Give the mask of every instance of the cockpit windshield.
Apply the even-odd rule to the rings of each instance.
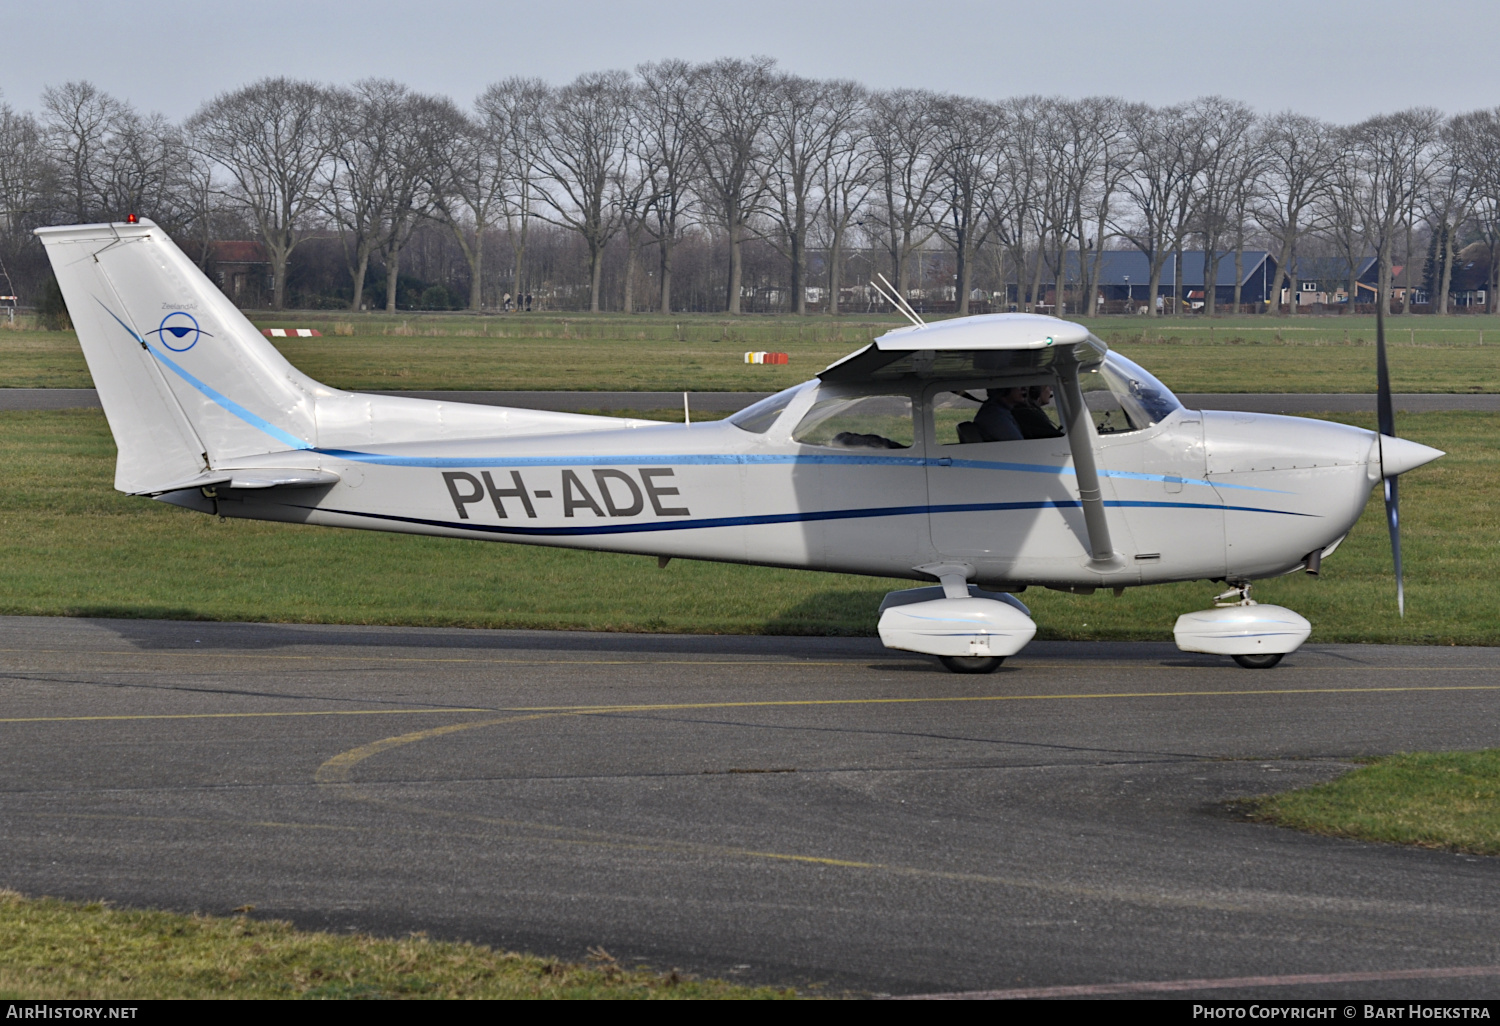
[[[1111,434],[1143,429],[1163,420],[1183,406],[1167,387],[1142,367],[1114,352],[1110,352],[1098,367],[1080,375],[1080,384],[1098,434]]]

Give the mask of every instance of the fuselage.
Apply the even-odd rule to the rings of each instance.
[[[596,430],[361,446],[323,446],[278,456],[277,465],[315,467],[338,476],[338,483],[318,488],[183,490],[162,497],[171,502],[235,517],[920,579],[920,566],[956,559],[974,566],[974,581],[991,586],[1117,587],[1206,578],[1253,578],[1285,573],[1341,538],[1357,520],[1380,470],[1372,432],[1312,419],[1177,409],[1158,424],[1095,438],[1103,496],[1121,565],[1105,574],[1090,564],[1069,447],[1061,437],[940,446],[931,401],[940,383],[911,391],[915,436],[902,451],[806,445],[791,438],[796,425],[817,401],[849,390],[812,381],[795,390],[766,430],[751,432],[733,423],[588,425]]]

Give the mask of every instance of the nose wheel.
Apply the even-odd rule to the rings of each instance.
[[[1268,669],[1277,665],[1283,658],[1284,653],[1273,653],[1269,654],[1237,654],[1232,656],[1233,660],[1240,666],[1247,669]]]
[[[1004,661],[1004,657],[988,656],[939,656],[941,664],[951,672],[961,674],[986,674],[991,673],[998,669]]]

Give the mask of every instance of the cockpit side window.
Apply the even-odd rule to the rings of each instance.
[[[912,403],[908,395],[858,395],[825,398],[815,402],[802,419],[792,434],[793,441],[806,445],[858,449],[904,449],[912,446],[914,439]]]
[[[940,445],[949,445],[1062,437],[1063,433],[1051,385],[1033,385],[941,392],[933,397],[934,435]]]

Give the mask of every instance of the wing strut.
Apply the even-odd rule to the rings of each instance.
[[[1088,567],[1101,572],[1113,572],[1123,568],[1123,561],[1114,551],[1101,493],[1093,443],[1093,425],[1081,391],[1076,347],[1069,346],[1059,352],[1053,363],[1060,385],[1059,393],[1067,423],[1066,436],[1070,446],[1091,556]]]

